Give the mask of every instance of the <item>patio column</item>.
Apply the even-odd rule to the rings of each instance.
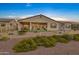
[[[32,23],[30,21],[30,32],[32,29]]]
[[[47,23],[47,32],[49,29],[49,23]]]
[[[20,25],[22,24],[18,23],[18,31],[21,31],[22,26]]]

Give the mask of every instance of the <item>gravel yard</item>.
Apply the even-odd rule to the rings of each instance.
[[[13,54],[20,54],[33,55],[53,55],[57,54],[58,55],[65,54],[69,55],[70,54],[79,54],[79,42],[75,41],[72,41],[67,44],[59,43],[54,47],[50,48],[38,47],[39,48],[33,51],[20,53],[14,53],[11,48],[12,48],[14,44],[20,41],[20,39],[16,40],[18,39],[12,39],[10,40],[9,40],[5,42],[0,42],[0,54],[10,54],[8,55]]]
[[[9,55],[15,54],[14,55],[22,54],[25,55],[23,54],[28,55],[70,55],[79,54],[79,41],[70,41],[70,42],[66,44],[62,43],[57,43],[55,47],[47,48],[42,47],[38,47],[36,50],[28,52],[16,53],[13,52],[12,48],[15,44],[21,40],[23,40],[21,39],[26,37],[27,38],[31,36],[33,37],[37,36],[32,33],[27,33],[26,35],[20,36],[11,36],[10,39],[11,40],[5,41],[0,42],[0,54],[3,55],[1,54],[6,55],[6,54]],[[49,32],[47,35],[48,37],[50,34]],[[46,34],[46,33],[45,32],[45,34]],[[29,34],[29,35],[28,36],[28,34]],[[53,34],[51,34],[51,35],[52,35]]]

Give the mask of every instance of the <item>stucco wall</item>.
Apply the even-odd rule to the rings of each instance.
[[[7,22],[3,21],[5,22],[0,22],[0,32],[4,32],[5,30],[5,32],[13,30],[16,30],[17,26],[16,22],[14,21]],[[1,24],[5,24],[5,26],[1,26]],[[11,24],[13,25],[10,25]]]
[[[20,22],[30,22],[43,23],[47,23],[47,30],[49,31],[58,30],[58,26],[59,26],[58,22],[55,21],[49,18],[42,16],[38,16],[36,17],[28,18],[27,20],[27,18],[23,20],[19,21]],[[50,27],[52,22],[52,24],[55,23],[57,24],[57,27],[56,28],[52,28]]]

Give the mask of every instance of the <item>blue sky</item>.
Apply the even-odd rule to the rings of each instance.
[[[1,4],[0,2],[0,15],[1,19],[3,17],[27,17],[28,16],[42,14],[48,16],[52,18],[54,17],[65,18],[75,20],[79,20],[79,4],[77,3],[3,3]]]

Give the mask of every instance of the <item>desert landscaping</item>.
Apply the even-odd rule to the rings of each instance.
[[[16,55],[20,54],[21,56],[21,54],[26,55],[56,55],[54,54],[58,55],[62,55],[62,54],[64,55],[68,55],[73,54],[71,55],[78,54],[79,54],[79,34],[75,34],[71,35],[70,34],[58,35],[52,35],[52,33],[50,32],[44,32],[40,33],[42,32],[38,33],[28,32],[27,33],[23,35],[24,34],[16,36],[12,35],[6,36],[8,37],[2,36],[2,38],[0,38],[0,54],[3,55],[1,54],[6,55],[6,54],[9,55]],[[3,40],[4,39],[6,40]]]

